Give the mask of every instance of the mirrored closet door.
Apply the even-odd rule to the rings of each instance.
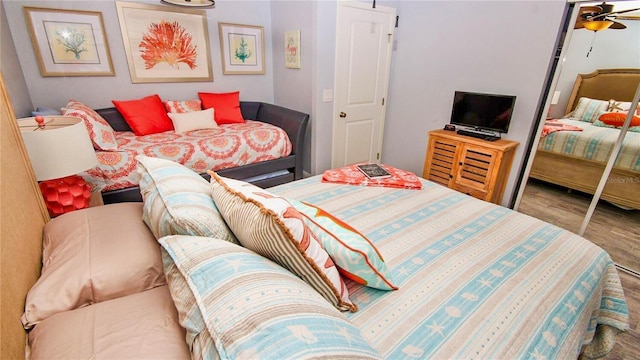
[[[527,167],[529,176],[522,182],[515,206],[517,210],[582,235],[605,249],[619,266],[633,273],[640,274],[640,132],[640,128],[622,126],[640,84],[640,17],[640,11],[629,11],[615,18],[616,25],[596,31],[590,30],[580,23],[580,13],[586,11],[584,6],[601,5],[597,3],[580,2],[568,11],[566,38],[559,52],[557,67],[549,88],[545,108]],[[616,11],[640,8],[640,1],[609,1]],[[606,169],[609,159],[613,159],[610,168]]]

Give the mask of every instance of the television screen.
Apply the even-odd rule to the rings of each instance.
[[[515,101],[516,96],[478,93],[455,91],[452,113],[450,123],[452,124],[504,133],[508,132],[510,122]]]

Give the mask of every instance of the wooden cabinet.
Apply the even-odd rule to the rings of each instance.
[[[518,142],[501,139],[496,141],[488,141],[468,136],[460,135],[452,131],[436,130],[429,132],[429,140],[423,173],[424,178],[441,184],[450,188],[478,198],[498,204],[501,203],[508,176]]]

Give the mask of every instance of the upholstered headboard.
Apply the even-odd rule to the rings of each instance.
[[[600,69],[588,74],[578,74],[565,113],[566,114],[572,111],[575,107],[580,97],[586,97],[594,99],[607,100],[614,99],[618,101],[624,101],[628,102],[632,101],[637,88],[640,83],[640,69],[631,68],[627,69]]]
[[[0,157],[2,173],[1,181],[0,214],[0,265],[1,269],[0,284],[1,303],[0,318],[1,328],[0,359],[19,359],[25,356],[26,333],[21,324],[20,318],[24,310],[26,294],[41,273],[42,237],[43,228],[49,217],[26,151],[4,83],[2,75],[0,73],[0,85],[2,96],[0,111],[1,124],[0,128],[2,148]]]

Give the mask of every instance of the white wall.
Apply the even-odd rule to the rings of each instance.
[[[519,173],[531,126],[534,121],[566,3],[560,1],[399,1],[397,11],[400,18],[396,32],[383,149],[382,162],[422,175],[429,130],[442,128],[449,122],[454,91],[461,90],[516,95],[517,97],[509,132],[502,137],[520,142],[506,187],[503,205],[508,205]]]
[[[561,117],[565,112],[568,101],[576,79],[577,74],[590,73],[598,69],[617,68],[640,68],[640,21],[634,20],[618,20],[626,25],[628,29],[618,30],[612,29],[596,32],[580,29],[573,30],[571,37],[567,45],[566,55],[562,62],[561,73],[555,90],[561,91],[558,104],[551,105],[549,115],[555,117]],[[630,8],[640,8],[640,1],[629,1],[627,2],[613,2],[615,11]]]
[[[69,99],[78,100],[96,108],[113,106],[111,100],[125,100],[138,98],[156,93],[164,100],[172,99],[176,100],[197,98],[197,91],[217,92],[240,91],[240,100],[247,100],[273,102],[273,84],[270,3],[263,1],[249,1],[217,0],[215,8],[203,10],[206,12],[214,82],[132,84],[128,67],[114,0],[70,1],[26,1],[4,0],[4,5],[14,43],[19,45],[18,55],[29,91],[33,107],[42,106],[57,108],[66,105]],[[40,74],[22,8],[24,6],[43,7],[61,9],[101,11],[116,76],[90,77],[42,77]],[[218,22],[235,23],[264,26],[266,70],[266,75],[223,75],[219,43]],[[159,5],[160,1],[135,1]]]

